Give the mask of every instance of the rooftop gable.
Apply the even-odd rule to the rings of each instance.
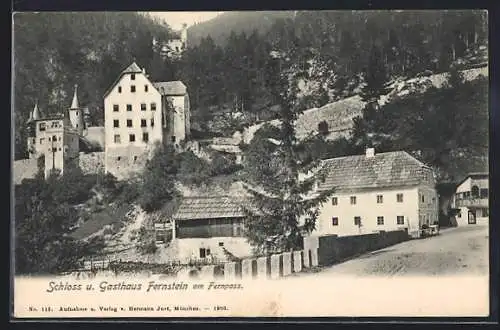
[[[457,188],[460,186],[469,178],[477,180],[480,179],[489,179],[489,173],[487,172],[471,172],[459,182],[456,186]]]
[[[365,155],[348,156],[329,159],[322,161],[321,171],[326,171],[324,181],[318,184],[318,191],[326,190],[334,188],[337,191],[346,191],[365,190],[381,188],[391,188],[420,185],[425,179],[425,171],[431,169],[422,163],[409,154],[402,151],[375,154],[372,158]]]
[[[103,98],[107,98],[106,97],[120,80],[122,76],[126,74],[139,73],[143,73],[143,72],[140,67],[136,64],[136,62],[131,63],[126,69],[123,70],[117,78],[106,91],[103,96]]]

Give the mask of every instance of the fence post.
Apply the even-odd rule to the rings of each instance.
[[[281,275],[285,276],[290,275],[292,272],[292,252],[284,252],[282,255],[283,268],[282,269],[283,274]]]

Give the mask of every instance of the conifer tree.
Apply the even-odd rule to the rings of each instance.
[[[313,193],[314,187],[320,175],[314,175],[306,179],[300,179],[300,173],[305,174],[318,165],[319,160],[309,157],[304,157],[304,144],[297,139],[294,125],[300,112],[296,107],[296,87],[288,78],[288,72],[282,72],[276,80],[276,84],[273,91],[280,103],[280,112],[277,126],[266,126],[261,129],[246,149],[245,164],[246,169],[245,186],[251,196],[249,204],[247,208],[248,218],[246,225],[246,235],[258,254],[276,252],[301,248],[303,235],[309,233],[314,229],[318,213],[318,208],[328,197],[332,192]],[[279,66],[279,58],[273,64]]]
[[[364,79],[365,85],[363,86],[361,96],[364,101],[370,104],[376,105],[381,95],[385,94],[387,91],[387,87],[388,75],[385,63],[384,64],[382,51],[378,46],[373,46],[370,52],[368,65],[364,73]]]

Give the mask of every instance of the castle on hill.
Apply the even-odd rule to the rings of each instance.
[[[46,177],[54,170],[59,170],[62,174],[67,167],[78,166],[86,172],[96,172],[100,169],[115,176],[119,179],[125,179],[144,168],[145,164],[152,154],[157,143],[172,145],[176,148],[181,148],[182,143],[190,136],[190,110],[189,97],[186,86],[180,81],[151,81],[145,70],[133,62],[119,74],[117,78],[104,94],[104,127],[91,126],[88,108],[80,107],[78,99],[78,89],[76,85],[70,107],[61,113],[43,116],[36,103],[26,123],[28,135],[27,141],[28,159],[14,162],[14,183],[18,184],[25,178],[33,177],[38,168],[38,159],[43,156],[44,162],[44,172]]]
[[[158,51],[163,58],[170,58],[175,59],[181,57],[183,53],[187,47],[187,24],[183,24],[181,31],[177,31],[175,37],[165,42],[158,41],[156,38],[153,38],[152,44],[154,49]]]
[[[85,126],[89,126],[88,109],[81,108],[78,101],[77,86],[75,86],[74,96],[70,108],[66,111],[45,116],[42,115],[36,103],[27,121],[26,126],[28,134],[27,141],[27,147],[29,159],[37,159],[44,156],[44,171],[46,178],[52,170],[58,170],[64,172],[65,168],[79,165],[80,140],[84,135]]]

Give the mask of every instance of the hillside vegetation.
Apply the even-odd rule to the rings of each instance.
[[[233,30],[225,29],[226,40],[222,45],[218,40],[222,37],[217,33],[211,34],[210,26],[220,27],[217,23],[224,19],[224,14],[205,24],[205,37],[191,47],[184,57],[181,69],[183,79],[190,88],[194,118],[204,118],[199,122],[205,122],[220,111],[245,113],[248,117],[266,118],[275,115],[269,111],[270,106],[279,103],[269,93],[280,74],[287,74],[297,84],[301,109],[318,107],[335,100],[358,94],[369,79],[383,79],[388,83],[397,79],[408,79],[424,73],[428,74],[446,72],[452,67],[462,68],[487,62],[488,33],[486,11],[462,11],[310,11],[297,12],[296,16],[275,18],[273,24],[268,28],[245,30],[244,22]],[[229,13],[236,16],[240,13]]]
[[[225,12],[210,20],[205,22],[198,23],[188,28],[188,43],[191,45],[198,45],[202,39],[210,35],[218,45],[224,46],[231,32],[240,33],[242,32],[251,33],[254,29],[261,33],[266,33],[272,26],[277,19],[289,18],[293,17],[293,11],[248,11],[246,12]]]

